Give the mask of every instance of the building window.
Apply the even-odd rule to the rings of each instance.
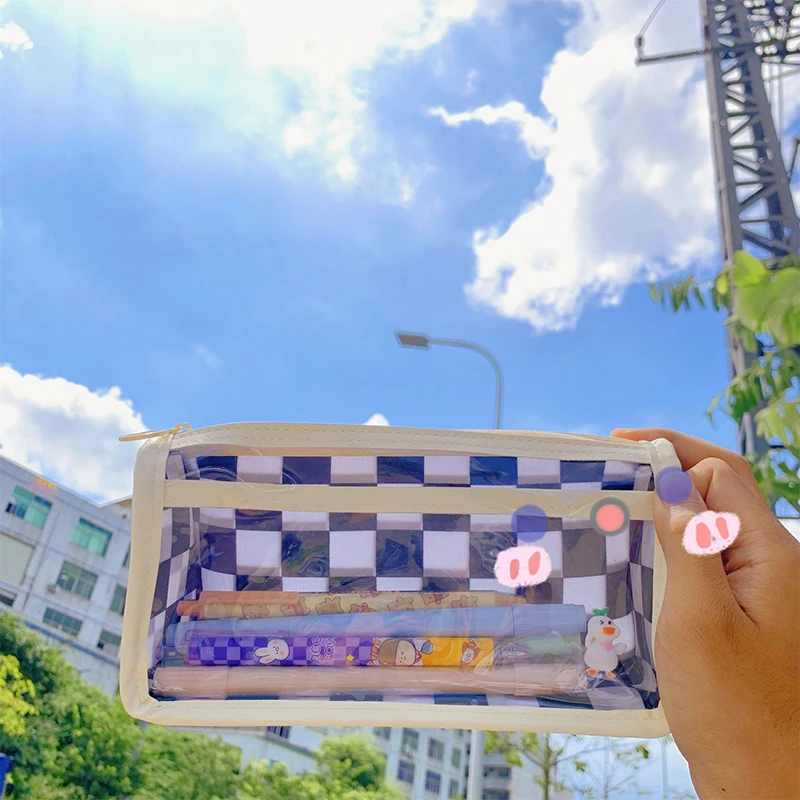
[[[451,778],[449,785],[448,797],[452,800],[459,797],[459,785],[457,780]]]
[[[375,727],[373,732],[376,738],[380,739],[389,740],[391,736],[391,728],[387,727]]]
[[[122,566],[125,568],[129,566],[130,554],[130,545],[129,545],[124,558]]]
[[[6,512],[20,518],[37,527],[43,528],[53,504],[19,486],[13,490],[11,501],[6,505]]]
[[[444,743],[433,738],[429,740],[428,747],[428,757],[438,761],[442,761],[444,754]]]
[[[459,768],[461,764],[461,751],[457,748],[453,748],[451,755],[451,763],[454,768]]]
[[[510,793],[508,790],[490,789],[486,789],[483,794],[483,800],[510,800]]]
[[[291,726],[268,726],[266,729],[267,733],[271,734],[278,737],[289,740]]]
[[[118,584],[115,589],[110,608],[111,611],[116,613],[122,615],[124,611],[126,598],[126,587]]]
[[[77,636],[81,630],[82,624],[81,620],[58,611],[49,607],[44,611],[43,622],[51,627],[56,628],[71,636]]]
[[[438,795],[441,787],[441,778],[440,774],[430,771],[426,771],[425,790]]]
[[[58,586],[78,596],[88,599],[90,598],[94,589],[98,577],[95,573],[85,570],[78,566],[69,562],[64,562],[60,573],[56,582]]]
[[[415,769],[414,764],[410,762],[400,760],[397,775],[399,781],[411,784],[413,785]]]
[[[511,776],[511,771],[509,767],[491,766],[484,769],[484,777],[487,778],[493,777],[494,778],[507,779]]]
[[[97,648],[110,656],[114,656],[118,654],[121,641],[121,637],[118,635],[106,630],[103,630],[97,644]]]
[[[416,754],[418,747],[419,735],[416,731],[405,728],[403,729],[402,744],[402,750],[404,754],[407,754],[412,756]]]
[[[7,606],[12,607],[16,599],[16,595],[5,591],[0,589],[0,603]]]
[[[111,533],[103,529],[84,519],[80,519],[73,535],[72,539],[72,543],[93,553],[103,556],[106,554],[111,537]]]

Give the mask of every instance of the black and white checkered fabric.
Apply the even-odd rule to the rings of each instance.
[[[169,508],[164,510],[162,548],[151,619],[150,640],[151,666],[162,660],[165,625],[176,620],[176,603],[182,599],[195,599],[201,590],[276,590],[306,592],[425,591],[433,592],[516,591],[499,585],[492,570],[499,551],[519,544],[509,515],[382,513],[333,513],[207,508]],[[174,480],[238,480],[253,483],[378,486],[382,485],[495,486],[573,490],[653,490],[651,466],[625,462],[594,462],[502,457],[437,456],[403,457],[361,456],[333,457],[206,456],[173,452],[168,459],[167,478]],[[619,641],[630,645],[630,655],[621,662],[620,681],[604,681],[568,706],[616,709],[655,707],[658,701],[652,664],[652,632],[654,524],[634,519],[623,533],[610,537],[599,535],[586,519],[550,518],[545,536],[535,543],[547,550],[553,564],[550,578],[539,586],[516,590],[530,602],[583,604],[589,616],[594,608],[605,608],[622,631]],[[447,696],[431,697],[428,702],[519,704],[519,699]],[[537,698],[527,705],[563,704],[565,700]]]

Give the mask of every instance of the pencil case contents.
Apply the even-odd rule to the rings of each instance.
[[[207,445],[171,450],[167,459],[161,550],[150,619],[148,661],[149,695],[160,700],[225,699],[405,700],[428,703],[542,705],[603,711],[656,709],[659,701],[652,652],[654,537],[650,508],[654,471],[639,450],[640,460],[596,460],[555,458],[437,453],[428,447],[420,455],[376,454],[350,447],[344,455],[286,455],[276,449]],[[591,511],[604,498],[615,499],[623,514],[614,532],[598,528]]]

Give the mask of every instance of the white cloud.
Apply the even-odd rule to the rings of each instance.
[[[3,455],[76,491],[97,500],[111,500],[130,494],[132,487],[132,476],[137,444],[119,443],[118,436],[147,429],[139,413],[134,410],[131,401],[124,399],[118,387],[97,391],[61,378],[46,378],[31,374],[21,374],[7,364],[0,367],[0,442]]]
[[[521,102],[511,101],[500,107],[482,106],[472,111],[451,114],[442,108],[431,108],[428,113],[441,119],[449,126],[458,127],[468,122],[480,122],[486,125],[508,123],[517,129],[520,141],[525,145],[531,158],[539,158],[546,154],[553,140],[553,130],[551,125],[527,111]]]
[[[515,124],[520,140],[534,157],[543,156],[545,179],[511,224],[477,230],[474,235],[475,274],[466,292],[474,302],[493,308],[504,316],[525,321],[538,331],[564,329],[574,325],[587,301],[615,304],[629,284],[697,265],[717,266],[718,238],[708,114],[702,62],[693,60],[644,67],[635,66],[634,39],[648,11],[636,0],[572,0],[582,16],[549,66],[540,95],[545,112],[540,120],[517,103],[456,113],[437,109],[437,115],[451,126],[477,121],[485,125]],[[655,43],[647,50],[660,52],[694,46],[696,42],[686,40],[686,31],[700,31],[695,4],[680,0],[653,25]]]
[[[14,22],[5,22],[0,25],[0,60],[2,60],[4,49],[13,53],[29,50],[33,48],[33,44],[27,32]],[[6,5],[6,0],[0,0],[0,12]]]
[[[384,166],[405,173],[407,157],[392,152],[377,131],[371,109],[372,73],[377,64],[414,58],[441,41],[453,27],[480,17],[496,17],[508,0],[363,0],[271,2],[267,0],[206,0],[201,4],[178,0],[43,0],[63,35],[90,46],[93,60],[112,61],[141,87],[171,102],[185,103],[211,110],[224,122],[226,147],[230,147],[230,133],[245,134],[261,143],[261,153],[279,162],[303,160],[344,184],[352,184],[363,175],[372,183]],[[400,176],[391,192],[382,185],[379,191],[390,201],[405,204],[411,182]]]
[[[218,355],[208,348],[201,344],[197,344],[195,347],[195,354],[207,369],[215,369],[221,366],[221,360]]]
[[[379,413],[374,413],[363,425],[378,426],[389,426],[389,423],[387,419],[383,414]]]

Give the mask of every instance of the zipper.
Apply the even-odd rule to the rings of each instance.
[[[483,429],[477,430],[443,431],[443,433],[462,434],[468,433],[516,435],[540,446],[554,446],[567,445],[571,447],[582,446],[587,452],[587,458],[597,451],[606,452],[610,449],[618,453],[633,452],[643,444],[624,440],[615,440],[604,437],[588,435],[502,429]],[[238,429],[237,434],[232,434],[232,438],[224,443],[234,446],[239,433],[245,430],[250,434],[263,433],[267,427],[274,436],[275,427],[302,428],[316,426],[293,423],[238,422],[240,423],[225,423],[193,429],[189,423],[180,423],[169,429],[143,432],[119,437],[124,442],[148,439],[189,432],[193,435],[224,437],[230,429]],[[320,429],[342,427],[342,426],[321,424]],[[248,435],[247,446],[255,446],[256,442]],[[425,429],[419,429],[419,433],[425,433]],[[363,426],[348,426],[355,429]],[[268,446],[268,441],[264,441],[264,446]],[[214,444],[223,444],[221,440]],[[337,447],[346,446],[338,443]]]
[[[119,442],[128,442],[153,438],[168,435],[176,435],[184,431],[191,429],[191,424],[187,423],[180,423],[168,429],[149,431],[145,431],[137,433],[125,435],[119,437]]]

